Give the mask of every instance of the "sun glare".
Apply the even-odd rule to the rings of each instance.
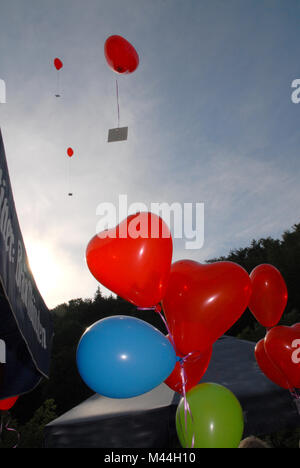
[[[60,274],[60,267],[56,260],[54,255],[49,247],[42,243],[33,241],[28,241],[30,242],[26,242],[26,248],[28,260],[32,273],[38,288],[45,301],[49,297],[55,286],[59,280]]]

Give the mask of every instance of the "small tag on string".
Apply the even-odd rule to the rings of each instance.
[[[108,142],[112,142],[123,141],[127,140],[128,136],[128,127],[116,127],[118,128],[109,129],[108,136]]]

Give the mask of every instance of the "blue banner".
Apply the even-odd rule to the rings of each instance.
[[[1,132],[0,130],[0,369],[0,399],[29,392],[39,383],[42,378],[49,376],[50,358],[53,333],[52,317],[38,290],[29,266],[26,252],[16,212]]]

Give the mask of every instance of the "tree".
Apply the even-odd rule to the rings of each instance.
[[[231,261],[240,265],[250,274],[255,267],[263,263],[268,263],[273,265],[280,271],[284,278],[288,289],[288,303],[280,324],[291,325],[296,322],[300,321],[300,290],[299,286],[300,276],[300,224],[295,224],[291,230],[284,232],[281,239],[273,239],[270,237],[258,240],[252,240],[250,246],[245,248],[232,250],[227,257],[223,256],[219,258],[209,260],[208,263],[212,263],[218,261]],[[233,336],[261,336],[262,332],[259,328],[255,319],[248,308],[243,315],[233,326],[227,333]]]
[[[16,445],[20,448],[42,448],[44,444],[44,429],[46,425],[57,417],[56,412],[56,406],[53,399],[48,399],[43,403],[41,407],[37,409],[31,419],[25,425],[19,425],[16,419],[10,419],[9,414],[4,415],[3,422],[3,426],[9,424],[10,430],[3,430],[0,442],[0,448],[10,448]]]

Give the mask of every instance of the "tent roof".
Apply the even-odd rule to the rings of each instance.
[[[97,395],[93,396],[47,425],[45,429],[45,442],[47,447],[94,447],[117,448],[162,448],[171,447],[178,444],[175,427],[175,412],[181,397],[163,383],[150,392],[131,399],[115,400]],[[263,375],[255,361],[254,352],[254,343],[230,337],[224,336],[215,343],[210,364],[202,382],[214,382],[225,386],[231,390],[239,400],[243,408],[245,420],[245,429],[244,436],[252,434],[268,434],[287,427],[300,427],[300,418],[295,405],[288,391],[282,389],[271,382]]]
[[[165,407],[171,405],[174,399],[174,393],[168,386],[163,383],[151,391],[134,398],[122,399],[112,399],[96,394],[89,398],[79,405],[75,407],[49,424],[50,427],[54,425],[71,425],[75,422],[83,423],[89,423],[95,420],[102,419],[112,418],[131,414],[133,412],[138,412],[147,410],[160,409]]]

